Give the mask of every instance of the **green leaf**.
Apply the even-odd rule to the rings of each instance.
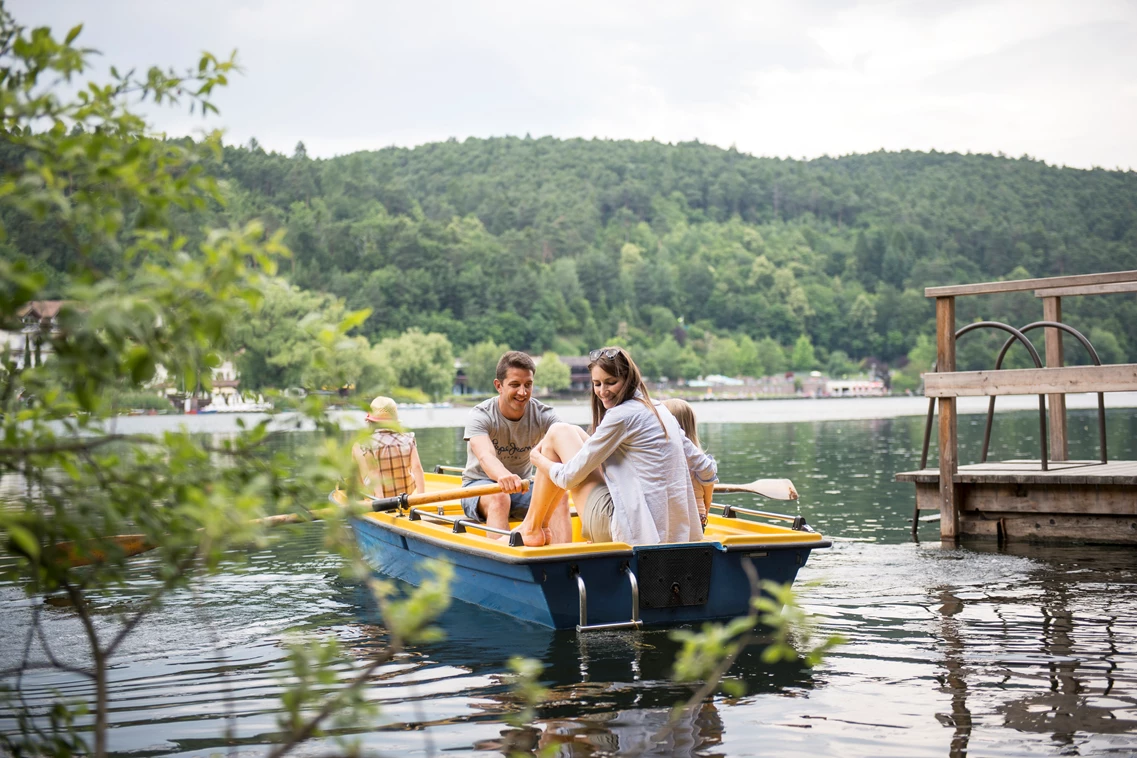
[[[70,45],[78,36],[81,32],[84,24],[78,24],[70,29],[65,39],[65,44]]]
[[[7,528],[10,541],[17,551],[34,560],[38,559],[40,552],[40,547],[32,533],[23,527],[15,524],[9,524]]]
[[[339,329],[342,333],[346,333],[362,325],[370,316],[372,312],[372,308],[365,308],[346,314],[339,324]]]

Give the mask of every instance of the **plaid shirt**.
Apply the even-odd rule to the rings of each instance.
[[[412,453],[416,446],[414,433],[400,433],[385,429],[379,429],[361,447],[365,457],[373,459],[378,465],[378,482],[372,481],[368,475],[363,478],[364,487],[377,495],[386,497],[404,493],[411,494],[415,492],[416,485],[411,473]],[[375,469],[371,466],[373,474]]]

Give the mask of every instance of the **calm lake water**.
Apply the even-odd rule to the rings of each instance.
[[[886,756],[953,756],[1132,755],[1137,753],[1137,549],[1094,546],[940,548],[937,523],[923,525],[919,544],[909,538],[913,487],[892,482],[893,473],[917,467],[924,419],[903,415],[887,419],[704,424],[703,444],[719,458],[723,482],[745,482],[761,476],[789,476],[801,492],[800,510],[835,546],[813,554],[796,585],[823,632],[841,632],[849,641],[813,670],[798,664],[764,665],[756,648],[745,653],[731,673],[746,682],[747,694],[736,698],[718,696],[659,745],[651,741],[673,705],[691,692],[667,679],[676,648],[665,631],[623,632],[581,637],[572,632],[552,632],[458,603],[443,618],[447,643],[418,646],[374,677],[366,694],[381,710],[373,725],[356,735],[369,750],[406,757],[499,754],[507,717],[519,707],[502,681],[505,659],[516,654],[542,659],[551,696],[526,738],[563,756],[630,754],[724,756],[795,755]],[[260,754],[276,729],[284,641],[292,630],[338,636],[361,660],[385,641],[377,611],[363,592],[338,577],[336,562],[320,554],[320,525],[309,525],[272,549],[252,554],[245,568],[210,579],[172,599],[133,636],[113,671],[112,749],[139,755]],[[84,660],[80,629],[71,611],[24,599],[16,587],[0,587],[0,666],[9,667],[18,657],[31,612],[43,612],[56,655],[76,664]],[[995,419],[992,458],[1037,456],[1037,414],[1013,412]],[[460,429],[443,426],[418,431],[423,462],[461,462]],[[1116,408],[1108,414],[1110,457],[1137,459],[1137,410]],[[71,675],[42,672],[24,680],[25,695],[33,704],[85,694]],[[1096,414],[1082,410],[1071,412],[1071,457],[1096,457]],[[152,564],[140,557],[133,580],[104,610],[127,608],[153,586]],[[960,422],[961,459],[976,462],[984,418],[967,415]],[[303,445],[304,432],[278,437],[280,445]],[[301,754],[326,754],[330,744],[314,744]],[[0,713],[0,730],[13,725]]]

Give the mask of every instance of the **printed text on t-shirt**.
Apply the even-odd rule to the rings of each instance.
[[[499,457],[505,455],[510,456],[514,456],[526,453],[532,450],[533,445],[522,447],[518,447],[515,443],[511,442],[506,446],[500,445],[497,439],[493,439],[493,443],[496,451]]]

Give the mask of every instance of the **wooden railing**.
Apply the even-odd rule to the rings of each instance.
[[[959,500],[954,481],[958,468],[958,421],[956,411],[956,397],[1019,394],[1046,394],[1049,408],[1049,444],[1052,460],[1068,460],[1065,392],[1108,392],[1137,390],[1137,364],[1065,367],[1060,328],[1045,327],[1046,368],[956,372],[956,352],[955,297],[1029,291],[1043,301],[1043,320],[1062,323],[1061,297],[1137,292],[1137,271],[1119,272],[935,287],[926,288],[925,295],[936,300],[937,341],[937,372],[925,374],[925,395],[939,399],[939,485],[942,539],[955,540],[959,535]]]
[[[996,371],[974,371],[925,374],[925,396],[930,397],[947,397],[1040,394],[1061,394],[1073,392],[1116,392],[1137,389],[1137,364],[1117,364],[1113,365],[1000,370]]]

